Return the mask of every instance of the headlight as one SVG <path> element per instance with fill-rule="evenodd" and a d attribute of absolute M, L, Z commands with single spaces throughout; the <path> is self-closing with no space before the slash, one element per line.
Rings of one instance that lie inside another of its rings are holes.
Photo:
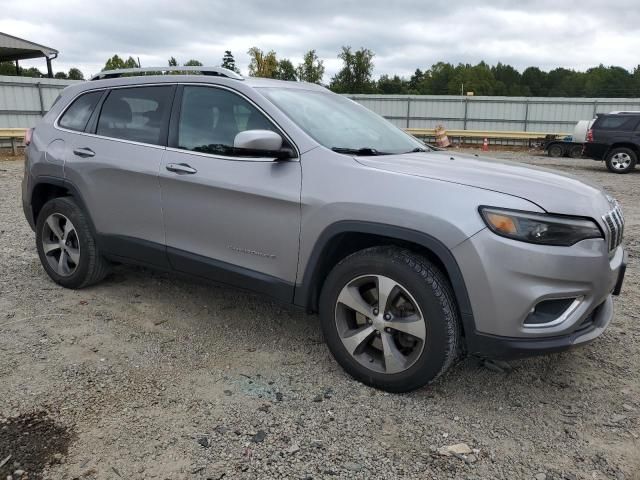
<path fill-rule="evenodd" d="M 501 236 L 530 243 L 561 246 L 570 246 L 582 240 L 592 238 L 603 238 L 603 234 L 597 224 L 591 220 L 579 218 L 526 212 L 487 207 L 480 207 L 479 211 L 488 227 L 495 233 Z"/>

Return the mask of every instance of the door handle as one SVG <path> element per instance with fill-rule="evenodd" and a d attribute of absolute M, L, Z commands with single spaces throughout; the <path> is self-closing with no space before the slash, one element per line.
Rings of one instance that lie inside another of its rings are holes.
<path fill-rule="evenodd" d="M 197 170 L 187 164 L 183 163 L 178 164 L 174 163 L 170 163 L 166 165 L 166 170 L 180 174 L 193 174 L 197 173 Z"/>
<path fill-rule="evenodd" d="M 73 150 L 73 153 L 77 156 L 85 158 L 86 157 L 93 157 L 95 156 L 95 152 L 89 148 L 84 147 L 86 148 L 78 148 Z"/>

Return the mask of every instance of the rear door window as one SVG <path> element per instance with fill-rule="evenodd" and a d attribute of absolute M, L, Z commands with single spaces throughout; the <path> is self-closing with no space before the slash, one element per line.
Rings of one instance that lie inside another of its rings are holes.
<path fill-rule="evenodd" d="M 82 95 L 73 102 L 64 113 L 58 122 L 59 126 L 68 129 L 78 131 L 84 131 L 93 112 L 103 93 L 103 91 L 94 91 Z"/>
<path fill-rule="evenodd" d="M 102 107 L 96 130 L 96 134 L 103 136 L 137 142 L 164 146 L 174 86 L 156 86 L 115 89 L 110 92 Z"/>

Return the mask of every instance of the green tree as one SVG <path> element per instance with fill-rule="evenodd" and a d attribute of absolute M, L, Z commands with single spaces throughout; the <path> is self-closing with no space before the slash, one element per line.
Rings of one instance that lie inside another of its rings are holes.
<path fill-rule="evenodd" d="M 179 66 L 178 65 L 178 63 L 175 57 L 170 57 L 168 61 L 168 66 L 173 67 Z"/>
<path fill-rule="evenodd" d="M 529 89 L 532 96 L 546 96 L 548 91 L 547 86 L 547 74 L 539 69 L 538 67 L 527 67 L 522 74 L 522 84 L 527 86 Z"/>
<path fill-rule="evenodd" d="M 66 79 L 68 78 L 67 73 L 64 72 L 64 71 L 60 71 L 55 73 L 54 78 L 59 79 Z"/>
<path fill-rule="evenodd" d="M 405 79 L 400 77 L 397 75 L 390 77 L 387 75 L 382 75 L 377 82 L 377 89 L 379 93 L 386 94 L 405 94 L 409 93 L 409 86 L 410 82 Z"/>
<path fill-rule="evenodd" d="M 193 59 L 192 59 L 188 61 L 182 66 L 203 66 L 203 65 L 200 61 Z"/>
<path fill-rule="evenodd" d="M 137 68 L 138 66 L 137 62 L 130 55 L 127 60 L 124 60 L 116 54 L 112 57 L 108 59 L 103 68 L 102 71 L 119 69 L 132 68 Z"/>
<path fill-rule="evenodd" d="M 283 59 L 278 61 L 278 65 L 274 78 L 282 80 L 291 81 L 297 81 L 296 70 L 292 63 L 289 59 Z"/>
<path fill-rule="evenodd" d="M 240 72 L 235 63 L 235 59 L 231 51 L 230 50 L 226 50 L 223 57 L 221 66 L 224 68 L 231 70 L 237 73 L 241 73 Z"/>
<path fill-rule="evenodd" d="M 370 49 L 362 48 L 354 52 L 350 46 L 343 46 L 341 52 L 338 56 L 343 62 L 343 67 L 332 79 L 330 85 L 331 90 L 338 93 L 371 93 L 375 92 L 376 86 L 372 78 L 374 65 L 373 58 L 375 55 Z"/>
<path fill-rule="evenodd" d="M 325 69 L 323 61 L 318 58 L 315 50 L 310 50 L 304 54 L 303 62 L 299 64 L 296 70 L 298 79 L 305 82 L 320 84 L 322 81 L 324 75 Z"/>
<path fill-rule="evenodd" d="M 15 62 L 9 61 L 2 61 L 4 62 L 0 62 L 0 75 L 15 76 L 16 74 L 16 69 Z"/>
<path fill-rule="evenodd" d="M 438 62 L 431 67 L 425 74 L 425 78 L 422 84 L 422 94 L 443 95 L 449 94 L 449 85 L 455 73 L 455 69 L 451 64 L 443 62 Z M 460 87 L 458 85 L 458 93 L 460 92 Z"/>
<path fill-rule="evenodd" d="M 26 77 L 41 78 L 45 77 L 45 75 L 38 69 L 34 67 L 31 67 L 27 69 L 21 69 L 21 75 Z"/>
<path fill-rule="evenodd" d="M 262 50 L 256 47 L 253 47 L 248 50 L 247 54 L 250 56 L 249 75 L 256 77 L 273 78 L 277 75 L 278 69 L 278 61 L 275 52 L 272 50 L 265 54 Z"/>
<path fill-rule="evenodd" d="M 84 80 L 84 76 L 82 72 L 77 68 L 74 67 L 69 70 L 68 75 L 68 79 L 73 80 Z"/>
<path fill-rule="evenodd" d="M 491 67 L 491 71 L 496 82 L 494 90 L 494 95 L 515 96 L 521 95 L 523 90 L 521 84 L 521 79 L 522 75 L 514 68 L 512 66 L 503 64 L 499 62 L 496 66 Z"/>
<path fill-rule="evenodd" d="M 496 86 L 496 81 L 489 66 L 483 61 L 476 65 L 466 64 L 459 64 L 454 68 L 454 72 L 448 83 L 448 94 L 453 95 L 465 94 L 467 92 L 473 92 L 477 95 L 495 95 L 494 91 Z"/>
<path fill-rule="evenodd" d="M 601 64 L 597 67 L 588 69 L 585 73 L 586 77 L 585 82 L 585 96 L 614 97 L 626 97 L 633 96 L 634 91 L 633 84 L 633 75 L 624 68 L 615 66 L 606 67 Z"/>
<path fill-rule="evenodd" d="M 426 80 L 427 76 L 426 72 L 423 72 L 421 69 L 417 68 L 414 73 L 410 78 L 408 83 L 409 93 L 417 94 L 421 94 L 421 88 L 424 81 Z"/>

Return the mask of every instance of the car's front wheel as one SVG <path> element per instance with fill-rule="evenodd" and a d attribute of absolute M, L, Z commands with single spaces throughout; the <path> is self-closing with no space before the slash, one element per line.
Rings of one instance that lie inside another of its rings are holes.
<path fill-rule="evenodd" d="M 607 156 L 606 161 L 606 166 L 610 172 L 623 174 L 628 173 L 634 169 L 637 162 L 637 156 L 635 152 L 628 148 L 621 147 L 613 149 Z"/>
<path fill-rule="evenodd" d="M 42 208 L 38 216 L 36 227 L 36 244 L 40 260 L 47 274 L 57 283 L 65 287 L 76 289 L 85 287 L 98 282 L 108 273 L 109 267 L 108 261 L 102 257 L 97 246 L 87 218 L 81 209 L 71 197 L 61 197 L 48 201 Z"/>
<path fill-rule="evenodd" d="M 355 378 L 371 386 L 393 392 L 410 391 L 431 382 L 450 367 L 459 353 L 460 328 L 453 294 L 446 278 L 431 261 L 408 250 L 395 247 L 373 247 L 352 254 L 336 265 L 326 279 L 320 298 L 320 318 L 325 339 L 331 352 L 340 365 Z"/>

